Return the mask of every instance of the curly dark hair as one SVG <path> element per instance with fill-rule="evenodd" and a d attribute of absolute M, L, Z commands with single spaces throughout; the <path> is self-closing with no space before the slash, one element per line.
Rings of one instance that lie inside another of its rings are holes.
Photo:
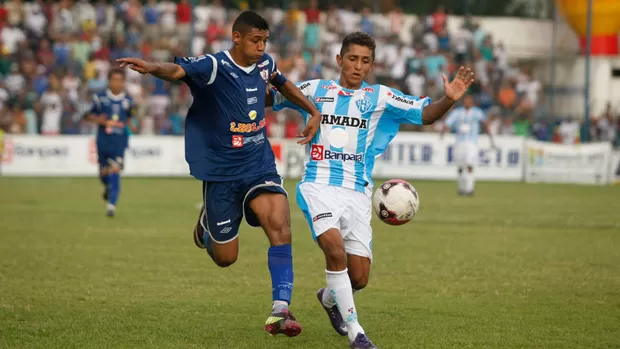
<path fill-rule="evenodd" d="M 366 33 L 362 32 L 355 32 L 349 34 L 345 36 L 343 40 L 342 45 L 340 52 L 340 56 L 343 57 L 348 50 L 351 45 L 357 45 L 367 47 L 372 50 L 372 56 L 373 62 L 375 59 L 375 53 L 376 45 L 375 41 L 371 36 Z"/>

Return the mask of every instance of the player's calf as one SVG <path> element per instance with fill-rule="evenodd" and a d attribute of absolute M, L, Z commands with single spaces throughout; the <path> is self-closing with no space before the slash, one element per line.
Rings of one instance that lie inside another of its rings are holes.
<path fill-rule="evenodd" d="M 297 336 L 301 331 L 301 327 L 294 317 L 290 316 L 289 306 L 291 301 L 294 277 L 293 272 L 289 206 L 285 195 L 280 192 L 269 191 L 260 193 L 251 200 L 248 205 L 252 215 L 256 218 L 257 222 L 252 219 L 247 222 L 257 223 L 263 228 L 270 242 L 271 246 L 268 251 L 268 266 L 272 280 L 272 313 L 265 325 L 265 330 L 271 334 L 283 333 L 288 336 Z M 269 189 L 279 190 L 276 185 Z"/>
<path fill-rule="evenodd" d="M 359 291 L 363 289 L 367 286 L 369 278 L 370 266 L 370 258 L 354 255 L 348 255 L 348 270 L 349 276 L 351 280 L 351 284 L 354 291 Z"/>

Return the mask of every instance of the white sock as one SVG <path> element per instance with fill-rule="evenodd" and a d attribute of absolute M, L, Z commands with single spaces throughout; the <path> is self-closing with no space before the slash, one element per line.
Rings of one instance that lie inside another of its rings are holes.
<path fill-rule="evenodd" d="M 475 179 L 474 178 L 473 172 L 467 172 L 467 191 L 468 193 L 472 193 L 474 190 Z"/>
<path fill-rule="evenodd" d="M 284 301 L 277 300 L 272 302 L 272 313 L 274 314 L 281 313 L 284 309 L 288 309 L 288 303 Z"/>
<path fill-rule="evenodd" d="M 458 188 L 459 192 L 466 192 L 466 186 L 467 188 L 466 182 L 467 184 L 466 177 L 466 173 L 467 172 L 463 171 L 459 173 L 458 180 Z"/>
<path fill-rule="evenodd" d="M 330 292 L 330 288 L 325 288 L 325 290 L 322 297 L 322 301 L 323 305 L 329 308 L 333 307 L 336 304 L 333 296 Z M 354 297 L 356 293 L 360 291 L 361 290 L 358 290 L 352 289 L 352 294 Z"/>
<path fill-rule="evenodd" d="M 323 293 L 323 296 L 322 301 L 324 306 L 328 308 L 330 308 L 334 306 L 336 304 L 333 296 L 329 287 L 327 287 Z"/>
<path fill-rule="evenodd" d="M 333 297 L 341 315 L 347 326 L 349 340 L 353 341 L 358 333 L 365 333 L 363 329 L 358 322 L 356 309 L 353 298 L 353 293 L 350 280 L 346 269 L 343 271 L 330 271 L 326 270 L 326 279 L 328 288 Z"/>

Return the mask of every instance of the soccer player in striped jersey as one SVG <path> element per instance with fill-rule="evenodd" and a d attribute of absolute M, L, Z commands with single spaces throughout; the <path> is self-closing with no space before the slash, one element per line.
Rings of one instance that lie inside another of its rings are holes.
<path fill-rule="evenodd" d="M 472 96 L 468 95 L 463 100 L 463 106 L 452 110 L 448 115 L 445 122 L 445 126 L 442 130 L 442 137 L 447 127 L 456 133 L 456 143 L 454 146 L 454 158 L 458 168 L 458 194 L 469 196 L 473 195 L 475 182 L 473 171 L 474 166 L 478 163 L 479 156 L 477 144 L 480 131 L 480 125 L 482 125 L 491 142 L 491 147 L 495 148 L 494 140 L 489 130 L 486 120 L 486 116 L 483 110 L 475 106 Z"/>
<path fill-rule="evenodd" d="M 359 323 L 353 295 L 367 285 L 372 257 L 371 201 L 373 183 L 371 177 L 375 158 L 384 151 L 403 123 L 423 125 L 431 124 L 442 117 L 465 93 L 473 81 L 473 73 L 468 69 L 461 68 L 452 83 L 444 76 L 445 96 L 433 103 L 426 97 L 408 96 L 397 90 L 381 85 L 369 85 L 364 80 L 373 67 L 376 47 L 374 40 L 368 34 L 357 32 L 346 36 L 336 60 L 341 69 L 340 79 L 336 81 L 314 80 L 298 83 L 298 87 L 307 98 L 315 103 L 322 115 L 319 131 L 309 144 L 310 153 L 301 182 L 297 185 L 297 201 L 306 218 L 313 236 L 324 253 L 326 264 L 326 286 L 317 292 L 318 300 L 327 312 L 333 327 L 340 335 L 348 336 L 350 348 L 375 348 Z M 271 104 L 274 110 L 290 108 L 301 110 L 279 93 L 271 90 L 267 105 Z M 304 113 L 306 122 L 310 117 Z"/>

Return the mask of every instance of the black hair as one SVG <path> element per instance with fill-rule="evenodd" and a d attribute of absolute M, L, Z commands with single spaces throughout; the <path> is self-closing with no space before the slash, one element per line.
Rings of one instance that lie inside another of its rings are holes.
<path fill-rule="evenodd" d="M 240 32 L 243 36 L 249 32 L 253 29 L 269 31 L 269 26 L 266 20 L 261 16 L 255 12 L 251 11 L 244 11 L 237 17 L 233 24 L 232 31 L 235 32 Z"/>
<path fill-rule="evenodd" d="M 121 75 L 124 79 L 126 76 L 126 74 L 124 70 L 120 68 L 114 68 L 110 70 L 108 74 L 108 79 L 111 79 L 113 75 L 117 75 L 115 74 Z"/>
<path fill-rule="evenodd" d="M 350 45 L 357 45 L 366 47 L 372 50 L 372 60 L 375 61 L 375 54 L 376 44 L 374 40 L 371 36 L 366 33 L 362 32 L 355 32 L 349 34 L 345 36 L 343 40 L 342 45 L 340 52 L 340 56 L 344 58 L 344 54 L 349 50 Z"/>

